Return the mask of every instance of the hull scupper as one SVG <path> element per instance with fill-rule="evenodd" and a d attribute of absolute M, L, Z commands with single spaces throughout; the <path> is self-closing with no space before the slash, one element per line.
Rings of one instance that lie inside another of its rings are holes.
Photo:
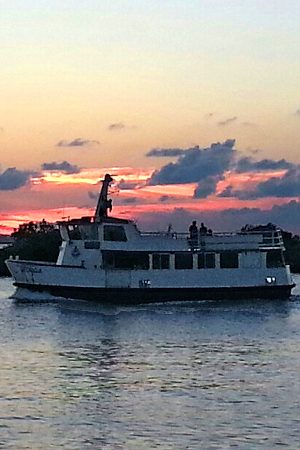
<path fill-rule="evenodd" d="M 107 199 L 107 191 L 111 178 L 108 174 L 104 180 L 96 210 L 95 216 L 59 223 L 62 241 L 57 262 L 53 264 L 40 262 L 9 259 L 6 263 L 17 286 L 39 291 L 46 291 L 56 296 L 114 303 L 138 303 L 163 301 L 210 300 L 254 298 L 288 298 L 294 285 L 289 268 L 284 261 L 283 252 L 284 248 L 280 231 L 273 226 L 260 229 L 245 229 L 240 232 L 228 233 L 197 232 L 192 234 L 170 232 L 164 233 L 143 233 L 139 231 L 134 222 L 107 216 L 107 210 L 111 208 L 111 201 Z"/>

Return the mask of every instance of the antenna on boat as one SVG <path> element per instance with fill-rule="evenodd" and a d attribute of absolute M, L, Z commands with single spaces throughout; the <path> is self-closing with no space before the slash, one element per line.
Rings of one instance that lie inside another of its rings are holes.
<path fill-rule="evenodd" d="M 107 217 L 107 210 L 112 210 L 112 200 L 107 198 L 108 196 L 108 189 L 110 184 L 113 180 L 111 176 L 107 173 L 104 178 L 104 180 L 102 180 L 102 187 L 99 196 L 94 218 L 95 222 L 100 222 L 103 217 Z"/>

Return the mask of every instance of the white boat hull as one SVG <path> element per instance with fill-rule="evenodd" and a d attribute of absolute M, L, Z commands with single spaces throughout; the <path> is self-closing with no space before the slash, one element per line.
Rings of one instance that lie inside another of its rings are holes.
<path fill-rule="evenodd" d="M 15 280 L 15 285 L 35 291 L 44 291 L 56 296 L 112 303 L 145 303 L 162 301 L 209 300 L 257 298 L 288 298 L 294 285 L 291 277 L 288 268 L 258 269 L 238 269 L 188 270 L 169 270 L 164 272 L 152 270 L 93 270 L 78 266 L 68 266 L 17 260 L 8 260 L 7 265 Z M 271 278 L 277 281 L 270 285 L 266 280 Z"/>

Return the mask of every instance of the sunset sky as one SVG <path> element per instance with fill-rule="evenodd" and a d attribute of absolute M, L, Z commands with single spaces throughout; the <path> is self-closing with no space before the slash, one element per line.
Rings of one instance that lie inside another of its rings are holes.
<path fill-rule="evenodd" d="M 0 49 L 1 61 L 0 96 L 0 233 L 8 233 L 24 221 L 45 219 L 53 221 L 66 217 L 78 217 L 93 213 L 100 180 L 107 171 L 115 179 L 111 189 L 114 207 L 113 215 L 135 219 L 142 229 L 166 229 L 169 223 L 180 231 L 185 229 L 193 218 L 216 230 L 236 229 L 247 223 L 274 223 L 292 232 L 300 232 L 300 0 L 294 0 L 63 0 L 10 0 L 0 2 Z"/>

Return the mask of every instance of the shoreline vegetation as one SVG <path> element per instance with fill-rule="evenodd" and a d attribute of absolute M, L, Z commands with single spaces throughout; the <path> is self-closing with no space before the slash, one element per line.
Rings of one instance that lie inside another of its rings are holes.
<path fill-rule="evenodd" d="M 19 256 L 19 259 L 52 262 L 56 262 L 58 255 L 61 242 L 60 233 L 56 225 L 48 222 L 43 219 L 41 222 L 31 222 L 22 224 L 11 234 L 10 239 L 14 242 L 0 250 L 0 276 L 8 276 L 10 275 L 4 261 L 12 255 L 14 257 Z M 285 259 L 287 264 L 289 264 L 293 273 L 300 273 L 300 236 L 294 235 L 290 232 L 282 230 L 282 235 L 285 247 Z M 5 245 L 9 238 L 3 236 L 2 243 Z"/>

